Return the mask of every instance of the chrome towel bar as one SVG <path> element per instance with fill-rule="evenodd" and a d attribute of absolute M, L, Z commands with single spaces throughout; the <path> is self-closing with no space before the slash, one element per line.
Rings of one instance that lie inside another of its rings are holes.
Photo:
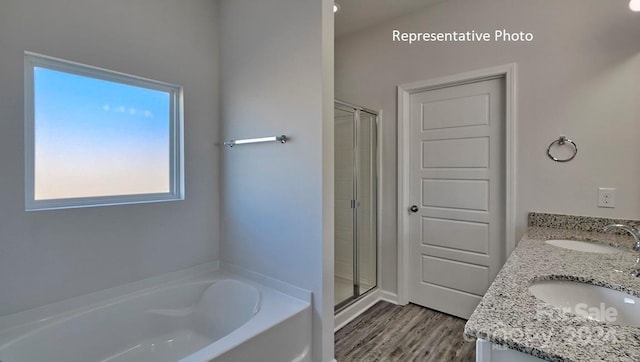
<path fill-rule="evenodd" d="M 556 162 L 566 162 L 570 161 L 576 157 L 578 150 L 576 143 L 570 139 L 569 139 L 565 136 L 560 136 L 558 139 L 553 141 L 549 146 L 547 150 L 547 154 L 549 158 Z M 573 153 L 570 157 L 563 159 L 559 159 L 555 157 L 551 154 L 551 148 L 556 144 L 560 146 L 564 146 L 567 142 L 568 143 L 573 147 Z"/>
<path fill-rule="evenodd" d="M 235 140 L 231 140 L 223 143 L 226 146 L 232 147 L 236 145 L 256 143 L 271 142 L 279 142 L 283 144 L 288 141 L 288 137 L 284 135 L 274 136 L 258 138 L 243 139 Z"/>

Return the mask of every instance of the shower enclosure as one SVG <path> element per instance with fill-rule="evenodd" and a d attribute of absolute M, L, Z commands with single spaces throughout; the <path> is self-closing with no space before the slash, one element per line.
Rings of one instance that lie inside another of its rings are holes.
<path fill-rule="evenodd" d="M 338 311 L 347 306 L 377 285 L 377 131 L 378 113 L 367 109 L 336 100 L 335 105 L 335 301 L 335 310 Z"/>

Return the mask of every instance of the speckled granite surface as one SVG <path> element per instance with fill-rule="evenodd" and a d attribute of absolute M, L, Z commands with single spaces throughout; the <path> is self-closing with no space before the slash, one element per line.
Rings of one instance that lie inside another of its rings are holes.
<path fill-rule="evenodd" d="M 623 224 L 635 227 L 640 226 L 640 221 L 636 220 L 602 218 L 583 216 L 555 214 L 532 212 L 528 214 L 528 227 L 542 227 L 580 231 L 592 231 L 599 232 L 606 226 L 610 224 Z M 619 234 L 626 235 L 623 231 Z"/>
<path fill-rule="evenodd" d="M 587 227 L 571 230 L 534 226 L 530 226 L 527 232 L 511 255 L 465 326 L 466 334 L 551 361 L 640 361 L 640 328 L 612 325 L 590 320 L 564 312 L 534 297 L 527 288 L 534 280 L 549 279 L 561 279 L 582 281 L 623 291 L 640 297 L 640 278 L 632 277 L 629 272 L 635 263 L 637 253 L 631 250 L 634 241 L 628 236 L 593 232 Z M 549 245 L 543 242 L 550 239 L 572 239 L 601 242 L 622 247 L 624 251 L 617 254 L 602 254 L 573 251 Z M 545 225 L 557 225 L 552 222 Z"/>

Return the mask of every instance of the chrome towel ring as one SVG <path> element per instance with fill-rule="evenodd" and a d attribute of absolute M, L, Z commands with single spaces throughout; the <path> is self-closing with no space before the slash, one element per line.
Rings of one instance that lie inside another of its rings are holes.
<path fill-rule="evenodd" d="M 549 157 L 550 158 L 554 161 L 559 162 L 566 162 L 570 161 L 576 157 L 578 150 L 576 143 L 570 139 L 569 139 L 565 136 L 560 136 L 559 139 L 553 141 L 549 146 L 547 150 L 547 153 Z M 556 143 L 560 146 L 564 146 L 567 142 L 568 143 L 573 147 L 573 154 L 569 158 L 563 159 L 559 159 L 555 157 L 551 154 L 551 149 Z"/>

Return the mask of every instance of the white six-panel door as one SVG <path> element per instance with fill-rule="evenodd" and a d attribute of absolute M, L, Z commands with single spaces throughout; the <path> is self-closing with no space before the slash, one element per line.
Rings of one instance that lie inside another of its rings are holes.
<path fill-rule="evenodd" d="M 410 123 L 409 185 L 410 199 L 416 211 L 409 216 L 410 264 L 409 301 L 421 305 L 463 318 L 469 317 L 501 267 L 505 245 L 504 175 L 505 169 L 505 89 L 504 78 L 499 78 L 415 93 L 411 94 L 409 111 Z"/>

